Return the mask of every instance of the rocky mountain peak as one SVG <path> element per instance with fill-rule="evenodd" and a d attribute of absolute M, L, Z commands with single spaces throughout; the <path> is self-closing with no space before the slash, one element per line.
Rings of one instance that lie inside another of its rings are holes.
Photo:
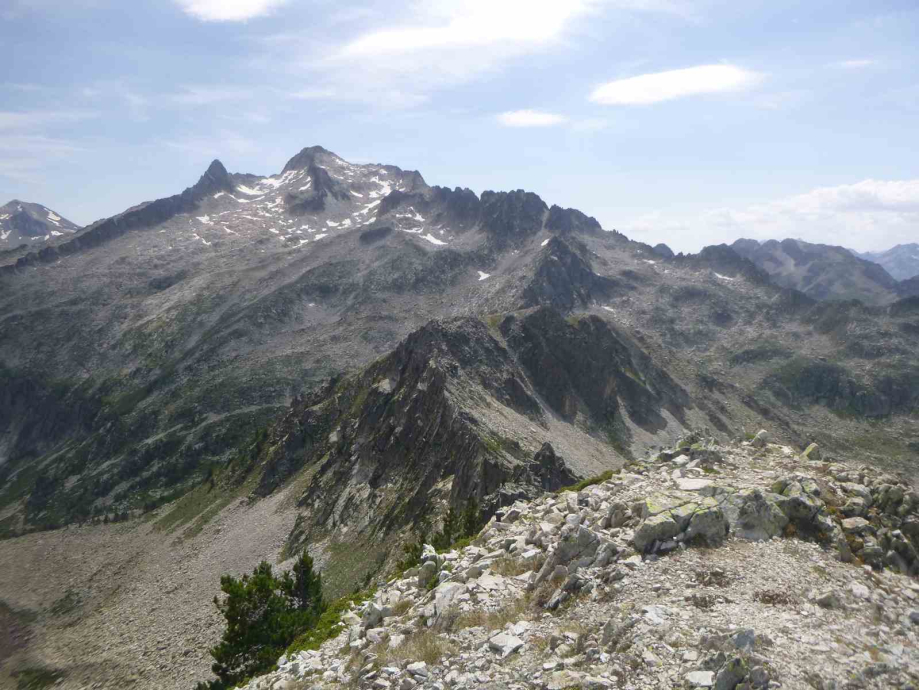
<path fill-rule="evenodd" d="M 491 235 L 493 240 L 499 245 L 518 242 L 537 233 L 543 228 L 549 208 L 537 194 L 519 189 L 514 191 L 506 192 L 484 191 L 481 196 L 483 228 Z"/>
<path fill-rule="evenodd" d="M 858 257 L 843 247 L 811 243 L 798 239 L 787 238 L 783 240 L 770 240 L 762 243 L 746 239 L 736 241 L 730 246 L 734 251 L 755 264 L 769 275 L 772 281 L 780 286 L 794 288 L 818 300 L 843 299 L 857 299 L 872 305 L 888 304 L 898 298 L 898 282 L 880 265 Z"/>
<path fill-rule="evenodd" d="M 282 174 L 291 171 L 305 170 L 318 162 L 320 163 L 325 159 L 329 158 L 341 160 L 337 155 L 320 146 L 315 146 L 305 147 L 288 161 L 282 170 Z"/>
<path fill-rule="evenodd" d="M 211 163 L 205 172 L 192 189 L 193 193 L 198 196 L 203 196 L 221 192 L 232 192 L 234 188 L 233 183 L 228 172 L 224 166 L 219 160 L 215 159 Z"/>
<path fill-rule="evenodd" d="M 0 208 L 0 250 L 24 243 L 45 242 L 59 236 L 72 233 L 77 230 L 78 226 L 50 209 L 40 204 L 13 199 Z"/>

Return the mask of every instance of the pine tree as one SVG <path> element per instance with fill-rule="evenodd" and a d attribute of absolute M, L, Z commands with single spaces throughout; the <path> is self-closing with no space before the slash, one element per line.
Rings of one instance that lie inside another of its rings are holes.
<path fill-rule="evenodd" d="M 322 593 L 321 573 L 314 570 L 313 560 L 304 550 L 289 572 L 285 573 L 282 579 L 282 589 L 291 600 L 294 608 L 302 612 L 308 612 L 318 617 L 324 609 L 324 604 Z"/>
<path fill-rule="evenodd" d="M 465 537 L 471 537 L 476 535 L 482 527 L 479 507 L 474 498 L 470 497 L 468 500 L 462 516 L 462 535 Z"/>
<path fill-rule="evenodd" d="M 299 635 L 314 626 L 325 609 L 321 586 L 321 575 L 314 567 L 312 559 L 304 551 L 289 572 L 276 577 L 270 564 L 263 561 L 251 573 L 238 579 L 230 575 L 221 577 L 221 589 L 225 597 L 215 597 L 214 603 L 227 622 L 220 643 L 209 651 L 215 662 L 211 668 L 220 680 L 199 685 L 213 690 L 232 687 L 245 679 L 269 671 L 278 658 Z"/>

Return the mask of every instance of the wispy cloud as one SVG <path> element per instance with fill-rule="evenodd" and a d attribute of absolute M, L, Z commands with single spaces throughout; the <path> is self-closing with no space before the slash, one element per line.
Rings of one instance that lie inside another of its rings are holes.
<path fill-rule="evenodd" d="M 285 93 L 287 98 L 295 100 L 318 101 L 335 101 L 345 103 L 371 103 L 375 106 L 387 110 L 399 110 L 417 107 L 429 101 L 429 96 L 412 91 L 406 91 L 393 87 L 388 88 L 379 84 L 357 89 L 346 86 L 331 86 L 313 87 Z"/>
<path fill-rule="evenodd" d="M 291 89 L 294 96 L 313 100 L 360 101 L 379 107 L 413 107 L 427 102 L 434 93 L 502 72 L 524 57 L 567 48 L 569 39 L 589 18 L 613 9 L 631 12 L 677 12 L 684 3 L 665 0 L 495 0 L 414 0 L 405 4 L 393 3 L 388 14 L 375 16 L 372 27 L 356 31 L 340 41 L 323 41 L 322 36 L 305 45 L 301 38 L 289 33 L 270 36 L 261 42 L 267 52 L 262 64 L 275 69 L 284 64 L 289 72 L 310 84 L 306 90 Z M 355 28 L 368 26 L 368 21 L 355 22 Z"/>
<path fill-rule="evenodd" d="M 95 111 L 64 109 L 60 110 L 5 111 L 0 111 L 0 130 L 34 130 L 41 127 L 54 124 L 67 123 L 98 117 L 99 113 Z"/>
<path fill-rule="evenodd" d="M 852 59 L 833 63 L 831 66 L 848 69 L 861 69 L 877 65 L 878 61 L 874 59 Z"/>
<path fill-rule="evenodd" d="M 187 105 L 207 105 L 225 102 L 247 100 L 253 97 L 252 89 L 231 88 L 211 86 L 184 86 L 180 92 L 172 95 L 170 99 L 175 103 Z"/>
<path fill-rule="evenodd" d="M 761 77 L 757 73 L 732 65 L 716 64 L 652 73 L 606 83 L 599 86 L 591 93 L 590 100 L 595 103 L 606 105 L 647 105 L 697 95 L 736 91 L 748 88 L 757 83 Z"/>
<path fill-rule="evenodd" d="M 700 213 L 681 216 L 657 212 L 639 217 L 621 227 L 624 232 L 671 243 L 678 249 L 697 250 L 700 242 L 711 243 L 730 242 L 739 237 L 749 237 L 762 240 L 794 237 L 814 242 L 829 242 L 861 250 L 888 248 L 898 243 L 915 241 L 916 229 L 919 225 L 919 180 L 888 181 L 868 179 L 857 183 L 815 189 L 809 192 L 765 203 L 738 208 L 728 207 L 711 208 Z"/>
<path fill-rule="evenodd" d="M 286 0 L 176 0 L 177 4 L 188 14 L 203 21 L 225 22 L 244 21 L 267 15 L 288 1 Z"/>
<path fill-rule="evenodd" d="M 517 110 L 504 112 L 497 115 L 497 119 L 500 124 L 510 127 L 546 127 L 559 125 L 567 122 L 568 118 L 559 114 L 534 110 Z"/>
<path fill-rule="evenodd" d="M 73 142 L 40 135 L 18 134 L 0 135 L 0 177 L 23 183 L 33 184 L 40 181 L 42 170 L 52 162 L 77 153 L 85 152 L 86 148 Z"/>

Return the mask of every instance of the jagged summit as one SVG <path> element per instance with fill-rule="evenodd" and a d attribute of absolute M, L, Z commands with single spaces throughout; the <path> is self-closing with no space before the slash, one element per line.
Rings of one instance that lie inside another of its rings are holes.
<path fill-rule="evenodd" d="M 192 189 L 195 195 L 203 198 L 206 195 L 221 192 L 233 192 L 235 188 L 230 176 L 223 164 L 216 158 L 210 165 Z"/>

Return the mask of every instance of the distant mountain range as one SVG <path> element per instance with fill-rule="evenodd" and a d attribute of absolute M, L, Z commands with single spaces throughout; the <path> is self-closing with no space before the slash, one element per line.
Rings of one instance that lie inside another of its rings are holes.
<path fill-rule="evenodd" d="M 798 290 L 819 301 L 857 299 L 868 305 L 883 305 L 917 294 L 915 284 L 909 281 L 901 281 L 890 274 L 880 262 L 866 258 L 840 246 L 810 243 L 795 239 L 760 241 L 750 239 L 739 239 L 729 246 L 739 255 L 750 260 L 769 275 L 773 282 L 781 286 Z M 898 257 L 898 265 L 906 266 L 906 253 L 895 248 L 883 254 Z"/>
<path fill-rule="evenodd" d="M 849 250 L 855 255 L 865 260 L 871 261 L 880 265 L 894 278 L 901 281 L 919 276 L 919 244 L 915 243 L 901 244 L 882 252 L 868 252 L 860 253 L 854 250 Z"/>
<path fill-rule="evenodd" d="M 56 212 L 40 204 L 13 200 L 0 207 L 0 251 L 26 244 L 33 248 L 54 238 L 73 234 L 79 227 Z"/>

